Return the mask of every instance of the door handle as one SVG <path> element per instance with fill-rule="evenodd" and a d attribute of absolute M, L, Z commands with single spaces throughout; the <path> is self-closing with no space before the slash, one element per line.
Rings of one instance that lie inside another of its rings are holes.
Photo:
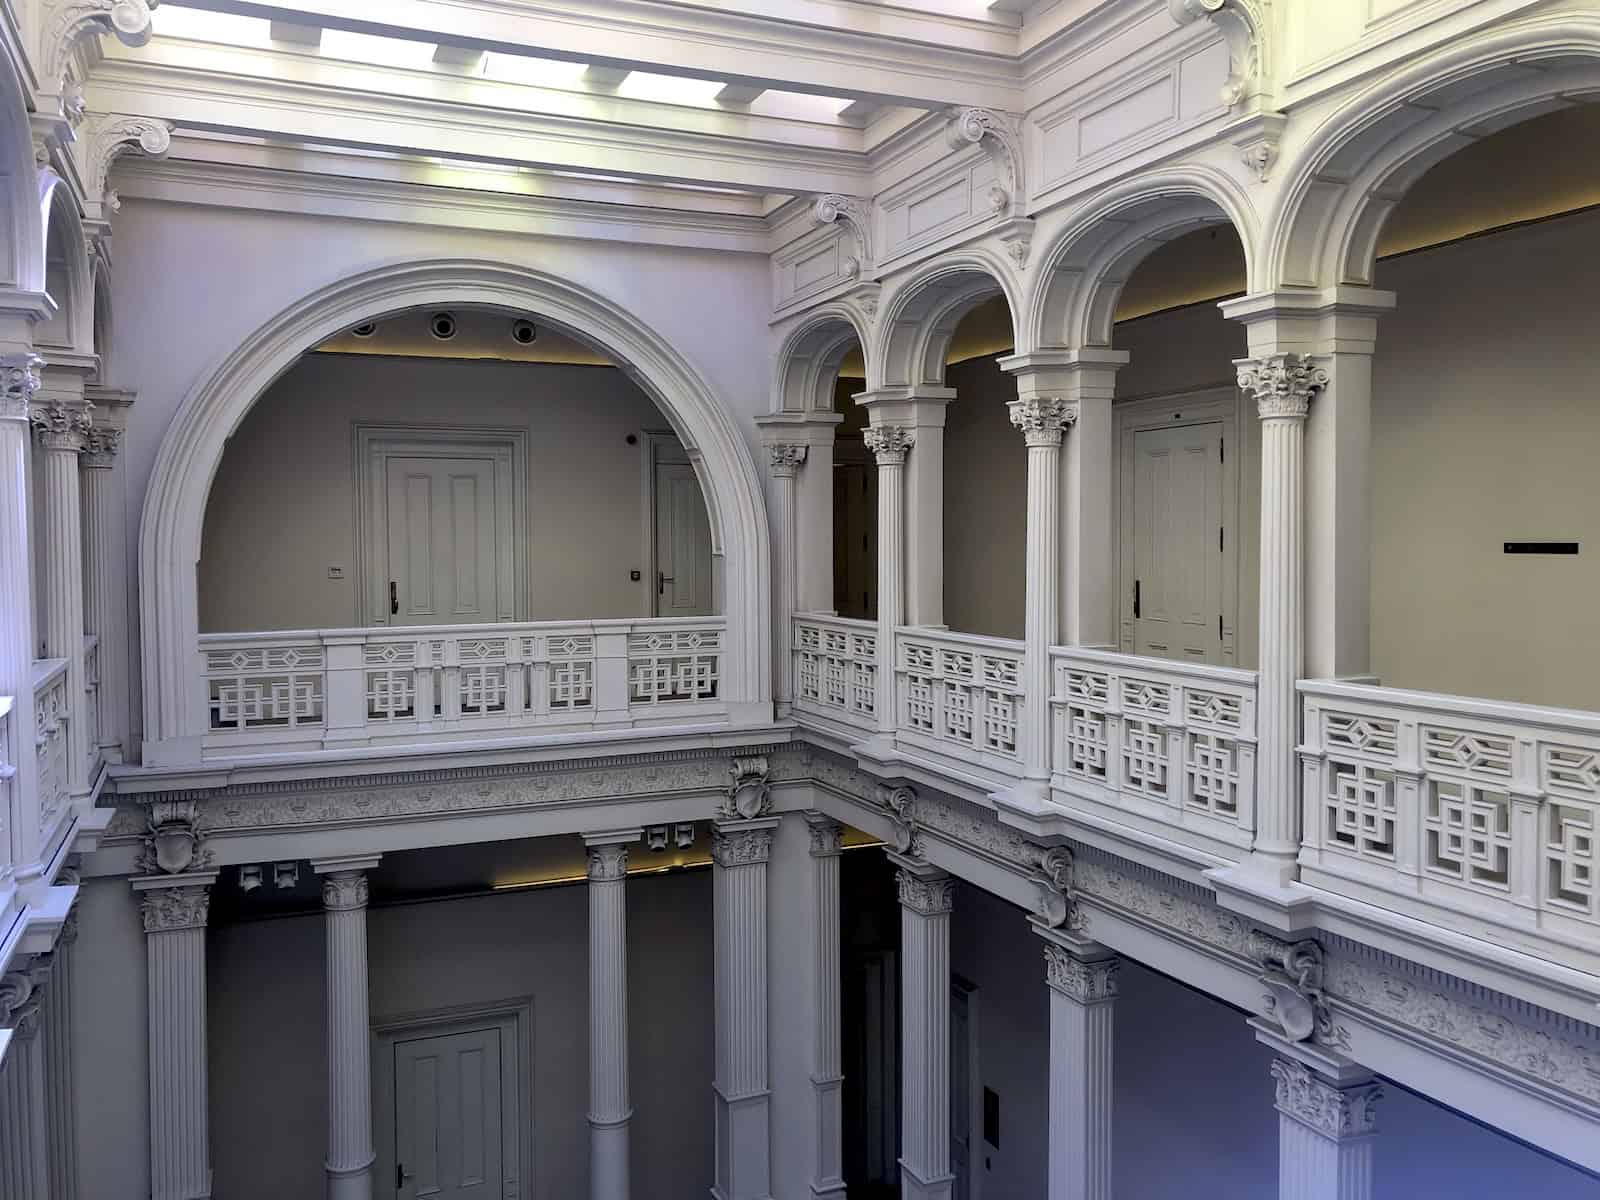
<path fill-rule="evenodd" d="M 658 595 L 664 595 L 665 584 L 675 582 L 674 577 L 668 577 L 658 570 Z"/>
<path fill-rule="evenodd" d="M 397 585 L 396 581 L 391 579 L 389 582 L 389 607 L 391 616 L 398 614 L 398 606 Z"/>
<path fill-rule="evenodd" d="M 397 1193 L 402 1190 L 404 1186 L 405 1174 L 402 1163 L 397 1162 L 396 1167 L 396 1175 L 395 1188 Z"/>
<path fill-rule="evenodd" d="M 1139 619 L 1141 615 L 1141 581 L 1136 578 L 1134 587 L 1133 606 L 1133 614 L 1135 619 Z"/>

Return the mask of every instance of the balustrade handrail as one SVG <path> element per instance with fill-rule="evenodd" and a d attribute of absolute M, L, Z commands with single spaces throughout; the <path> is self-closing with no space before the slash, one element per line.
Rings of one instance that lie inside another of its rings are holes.
<path fill-rule="evenodd" d="M 1302 695 L 1349 702 L 1372 703 L 1426 713 L 1444 713 L 1512 725 L 1569 730 L 1600 736 L 1600 712 L 1528 704 L 1457 695 L 1352 683 L 1340 680 L 1300 680 L 1296 686 Z"/>
<path fill-rule="evenodd" d="M 65 674 L 69 664 L 67 658 L 57 659 L 35 659 L 33 663 L 33 673 L 34 691 L 36 695 L 50 686 L 57 677 Z"/>
<path fill-rule="evenodd" d="M 1129 673 L 1149 673 L 1215 684 L 1227 684 L 1243 688 L 1254 688 L 1257 683 L 1257 671 L 1247 669 L 1189 662 L 1152 656 L 1132 655 L 1116 651 L 1076 646 L 1051 646 L 1050 658 L 1071 660 Z"/>
<path fill-rule="evenodd" d="M 793 617 L 797 621 L 859 632 L 868 632 L 877 630 L 878 623 L 874 620 L 841 616 L 837 614 L 806 612 L 797 612 Z"/>
<path fill-rule="evenodd" d="M 317 641 L 355 639 L 407 639 L 427 637 L 464 637 L 513 634 L 530 631 L 562 633 L 573 632 L 621 632 L 644 625 L 654 629 L 693 628 L 724 624 L 725 619 L 721 614 L 697 617 L 628 617 L 405 626 L 335 627 L 280 630 L 200 633 L 198 642 L 202 647 L 221 644 L 268 644 L 281 641 Z"/>
<path fill-rule="evenodd" d="M 902 625 L 896 627 L 896 637 L 910 637 L 924 641 L 931 641 L 963 650 L 978 650 L 1022 656 L 1025 652 L 1024 641 L 987 635 L 969 634 L 928 626 Z"/>

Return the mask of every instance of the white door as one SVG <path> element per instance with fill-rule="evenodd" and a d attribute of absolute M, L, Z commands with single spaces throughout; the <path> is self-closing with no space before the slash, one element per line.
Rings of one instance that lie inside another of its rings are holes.
<path fill-rule="evenodd" d="M 1223 512 L 1222 423 L 1211 422 L 1136 432 L 1134 448 L 1133 515 L 1133 555 L 1135 653 L 1198 662 L 1220 663 L 1222 654 L 1223 572 Z"/>
<path fill-rule="evenodd" d="M 447 1035 L 401 1040 L 394 1042 L 395 1140 L 397 1170 L 397 1200 L 499 1200 L 505 1175 L 502 1142 L 501 1029 L 488 1028 Z"/>
<path fill-rule="evenodd" d="M 497 527 L 495 463 L 491 458 L 418 456 L 386 458 L 387 535 L 387 571 L 379 587 L 386 589 L 390 624 L 398 626 L 490 622 L 497 619 L 498 591 L 496 540 Z"/>
<path fill-rule="evenodd" d="M 974 1200 L 976 1191 L 973 1167 L 976 1155 L 972 1116 L 973 1070 L 972 1051 L 971 988 L 959 980 L 952 983 L 950 1011 L 950 1088 L 951 1170 L 955 1177 L 951 1200 Z"/>
<path fill-rule="evenodd" d="M 703 616 L 712 612 L 711 581 L 711 548 L 708 520 L 704 501 L 693 467 L 686 463 L 658 462 L 655 468 L 655 521 L 656 585 L 655 616 Z"/>

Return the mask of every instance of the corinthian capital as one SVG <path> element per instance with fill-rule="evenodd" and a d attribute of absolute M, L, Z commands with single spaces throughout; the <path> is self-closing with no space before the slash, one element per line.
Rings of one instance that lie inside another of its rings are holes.
<path fill-rule="evenodd" d="M 184 885 L 180 886 L 151 888 L 141 894 L 141 910 L 144 928 L 147 933 L 169 932 L 205 927 L 209 908 L 209 887 L 204 885 Z"/>
<path fill-rule="evenodd" d="M 1022 432 L 1028 447 L 1045 447 L 1059 445 L 1067 427 L 1076 422 L 1080 410 L 1075 402 L 1070 403 L 1059 397 L 1033 397 L 1008 403 L 1011 423 Z"/>
<path fill-rule="evenodd" d="M 323 897 L 325 909 L 335 911 L 351 911 L 366 908 L 369 900 L 369 888 L 366 871 L 361 870 L 331 872 L 323 876 Z"/>
<path fill-rule="evenodd" d="M 922 915 L 948 914 L 953 908 L 953 880 L 945 874 L 923 875 L 902 869 L 896 875 L 899 902 L 902 907 Z"/>
<path fill-rule="evenodd" d="M 873 453 L 879 466 L 902 465 L 915 441 L 914 431 L 906 426 L 885 424 L 870 426 L 863 430 L 863 440 L 867 449 Z"/>
<path fill-rule="evenodd" d="M 1376 1103 L 1382 1096 L 1381 1086 L 1371 1082 L 1340 1088 L 1320 1078 L 1303 1064 L 1285 1059 L 1276 1059 L 1270 1066 L 1275 1082 L 1276 1106 L 1279 1112 L 1334 1140 L 1367 1135 L 1376 1131 Z"/>
<path fill-rule="evenodd" d="M 587 846 L 587 879 L 592 882 L 617 882 L 626 879 L 628 858 L 628 845 L 620 843 L 602 843 Z"/>
<path fill-rule="evenodd" d="M 777 477 L 793 477 L 806 459 L 808 447 L 804 444 L 773 444 L 768 446 L 770 468 L 773 475 Z"/>
<path fill-rule="evenodd" d="M 1120 961 L 1115 958 L 1084 960 L 1054 944 L 1046 944 L 1044 948 L 1047 984 L 1050 988 L 1082 1004 L 1102 1003 L 1115 999 L 1118 993 L 1117 975 Z"/>
<path fill-rule="evenodd" d="M 29 418 L 39 443 L 44 449 L 79 453 L 85 449 L 92 426 L 91 408 L 87 405 L 68 403 L 58 400 L 49 400 L 30 406 Z"/>
<path fill-rule="evenodd" d="M 1259 418 L 1304 419 L 1308 414 L 1312 397 L 1329 384 L 1329 374 L 1309 356 L 1286 352 L 1250 359 L 1235 360 L 1238 386 L 1256 399 Z"/>
<path fill-rule="evenodd" d="M 29 352 L 0 356 L 0 420 L 28 420 L 33 399 L 41 385 L 41 369 L 45 362 L 39 355 Z"/>
<path fill-rule="evenodd" d="M 122 435 L 122 430 L 103 426 L 92 426 L 87 434 L 85 450 L 80 465 L 92 469 L 111 469 L 120 450 Z"/>

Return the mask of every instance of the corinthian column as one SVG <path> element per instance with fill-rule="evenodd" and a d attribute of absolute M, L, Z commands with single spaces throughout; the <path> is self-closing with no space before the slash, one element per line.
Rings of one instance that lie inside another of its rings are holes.
<path fill-rule="evenodd" d="M 767 870 L 776 818 L 717 821 L 713 837 L 715 928 L 715 1048 L 716 1162 L 713 1195 L 719 1200 L 766 1200 L 770 1195 L 770 1092 L 768 1078 L 768 979 Z"/>
<path fill-rule="evenodd" d="M 367 940 L 368 871 L 377 866 L 380 857 L 371 855 L 362 857 L 312 860 L 312 869 L 322 877 L 326 935 L 328 1069 L 329 1091 L 329 1148 L 326 1166 L 328 1200 L 369 1200 L 373 1193 L 371 1167 L 375 1157 L 372 1132 Z"/>
<path fill-rule="evenodd" d="M 123 412 L 132 401 L 130 393 L 91 387 L 85 393 L 95 401 L 94 421 L 82 459 L 85 630 L 99 638 L 98 667 L 99 749 L 108 761 L 122 761 L 130 725 L 127 540 L 125 479 L 121 454 Z"/>
<path fill-rule="evenodd" d="M 1296 683 L 1302 672 L 1304 635 L 1303 482 L 1305 424 L 1313 398 L 1327 383 L 1327 373 L 1306 355 L 1283 353 L 1236 361 L 1240 389 L 1255 399 L 1261 423 L 1260 614 L 1257 717 L 1258 725 L 1256 831 L 1250 866 L 1272 886 L 1293 880 L 1300 837 L 1300 811 L 1296 755 L 1299 727 Z"/>
<path fill-rule="evenodd" d="M 33 573 L 29 545 L 29 505 L 27 460 L 30 408 L 39 387 L 42 359 L 30 352 L 0 356 L 0 695 L 12 696 L 13 746 L 31 745 L 31 732 L 35 729 L 32 663 L 34 658 L 32 604 Z M 0 846 L 0 858 L 23 864 L 39 858 L 35 754 L 13 751 L 10 811 L 0 815 L 0 839 L 9 839 L 9 845 Z M 10 870 L 0 870 L 0 892 L 5 892 Z M 0 918 L 10 920 L 0 902 Z"/>
<path fill-rule="evenodd" d="M 210 887 L 218 873 L 209 871 L 137 878 L 130 883 L 139 892 L 147 947 L 151 1186 L 151 1200 L 210 1200 L 211 1170 L 209 1157 L 205 942 Z"/>
<path fill-rule="evenodd" d="M 1279 1200 L 1371 1200 L 1373 1193 L 1376 1104 L 1383 1092 L 1368 1074 L 1355 1069 L 1334 1080 L 1291 1058 L 1278 1058 L 1271 1063 L 1279 1121 Z"/>
<path fill-rule="evenodd" d="M 629 1122 L 631 1117 L 628 1059 L 626 924 L 625 900 L 628 845 L 638 840 L 641 830 L 636 829 L 587 835 L 589 913 L 590 1137 L 591 1158 L 590 1189 L 591 1200 L 627 1200 L 630 1190 Z"/>
<path fill-rule="evenodd" d="M 82 376 L 76 370 L 50 371 L 30 416 L 42 457 L 43 505 L 41 528 L 44 554 L 44 637 L 46 657 L 68 660 L 67 683 L 70 712 L 67 734 L 69 792 L 75 797 L 88 792 L 88 732 L 85 716 L 83 565 L 79 456 L 85 449 L 91 426 L 91 408 L 82 396 Z"/>
<path fill-rule="evenodd" d="M 77 936 L 77 915 L 75 907 L 69 914 L 56 944 L 51 981 L 45 998 L 46 1078 L 51 1200 L 77 1200 L 76 1108 L 76 1076 L 73 1052 L 72 1007 L 75 967 L 73 949 Z M 63 872 L 60 883 L 76 882 L 76 876 Z"/>
<path fill-rule="evenodd" d="M 49 1162 L 48 1111 L 45 1087 L 45 1047 L 42 1032 L 44 992 L 52 967 L 52 954 L 36 956 L 21 969 L 0 979 L 0 1018 L 12 1032 L 0 1080 L 0 1194 L 39 1200 L 51 1200 Z"/>
<path fill-rule="evenodd" d="M 1045 940 L 1046 979 L 1050 990 L 1050 1060 L 1048 1200 L 1112 1200 L 1113 1014 L 1117 988 L 1118 960 L 1104 947 L 1036 924 L 1035 929 Z"/>
<path fill-rule="evenodd" d="M 797 598 L 798 542 L 796 498 L 796 478 L 807 454 L 807 445 L 792 443 L 773 443 L 768 445 L 769 464 L 774 484 L 774 512 L 773 517 L 775 618 L 776 622 L 777 700 L 781 706 L 793 701 L 793 668 L 792 627 Z"/>
<path fill-rule="evenodd" d="M 908 454 L 916 439 L 908 425 L 875 424 L 863 430 L 864 445 L 875 457 L 878 469 L 878 611 L 876 712 L 880 734 L 891 739 L 897 724 L 895 696 L 896 630 L 905 619 L 904 590 L 906 574 L 904 472 Z"/>
<path fill-rule="evenodd" d="M 810 884 L 812 951 L 812 983 L 811 1078 L 814 1096 L 811 1184 L 812 1196 L 843 1200 L 846 1192 L 842 1172 L 842 1102 L 840 940 L 840 861 L 842 846 L 842 825 L 822 813 L 808 810 L 804 815 L 810 834 Z"/>
<path fill-rule="evenodd" d="M 950 1169 L 950 971 L 949 936 L 954 881 L 946 874 L 916 859 L 890 854 L 899 867 L 897 879 L 902 921 L 902 1114 L 901 1195 L 908 1200 L 949 1200 L 955 1179 Z"/>

